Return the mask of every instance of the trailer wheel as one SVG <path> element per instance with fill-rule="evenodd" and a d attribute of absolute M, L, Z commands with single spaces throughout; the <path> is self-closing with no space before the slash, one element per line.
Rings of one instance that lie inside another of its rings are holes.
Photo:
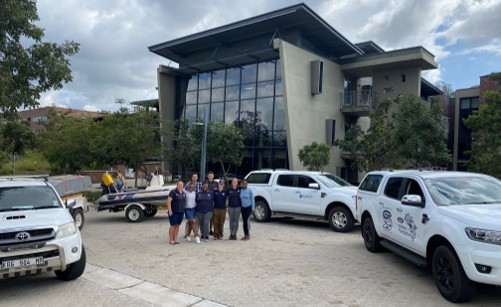
<path fill-rule="evenodd" d="M 132 205 L 128 207 L 126 211 L 126 217 L 129 222 L 133 223 L 137 223 L 141 222 L 144 218 L 144 213 L 140 206 L 136 205 Z"/>
<path fill-rule="evenodd" d="M 145 217 L 151 217 L 155 216 L 158 211 L 158 209 L 156 207 L 152 206 L 147 206 L 145 210 L 144 209 L 144 213 Z"/>

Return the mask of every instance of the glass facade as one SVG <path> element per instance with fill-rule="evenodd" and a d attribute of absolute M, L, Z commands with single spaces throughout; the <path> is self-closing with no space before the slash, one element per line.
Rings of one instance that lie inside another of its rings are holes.
<path fill-rule="evenodd" d="M 474 111 L 479 109 L 479 97 L 470 97 L 468 98 L 461 98 L 460 101 L 459 119 L 458 136 L 458 159 L 470 159 L 469 151 L 471 150 L 471 133 L 469 129 L 464 125 L 463 120 L 471 115 Z"/>
<path fill-rule="evenodd" d="M 178 118 L 183 116 L 193 123 L 203 117 L 204 106 L 208 108 L 210 121 L 222 121 L 228 125 L 233 124 L 240 128 L 245 138 L 245 147 L 242 153 L 242 164 L 231 171 L 243 176 L 252 170 L 264 168 L 288 168 L 284 105 L 280 69 L 280 59 L 261 62 L 209 72 L 202 73 L 186 76 L 186 91 L 185 100 L 178 103 L 176 113 Z M 219 166 L 208 167 L 217 173 Z"/>

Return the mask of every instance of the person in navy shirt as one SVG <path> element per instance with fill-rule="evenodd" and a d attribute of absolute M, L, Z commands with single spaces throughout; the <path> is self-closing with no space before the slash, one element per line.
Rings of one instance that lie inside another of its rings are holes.
<path fill-rule="evenodd" d="M 213 217 L 213 213 L 214 191 L 209 191 L 209 186 L 207 182 L 204 182 L 202 186 L 202 190 L 197 193 L 196 202 L 197 202 L 196 209 L 196 217 L 200 226 L 201 236 L 201 240 L 207 242 L 209 238 L 209 233 L 210 221 Z"/>
<path fill-rule="evenodd" d="M 224 190 L 224 181 L 220 180 L 218 184 L 218 188 L 214 192 L 214 211 L 213 215 L 214 227 L 214 240 L 222 240 L 223 236 L 224 225 L 226 216 L 226 209 L 227 191 Z"/>
<path fill-rule="evenodd" d="M 238 185 L 238 179 L 234 177 L 231 183 L 231 187 L 227 189 L 228 203 L 228 210 L 230 225 L 230 235 L 229 240 L 237 240 L 237 234 L 239 226 L 239 219 L 241 212 L 240 188 Z"/>
<path fill-rule="evenodd" d="M 179 231 L 179 227 L 182 222 L 186 204 L 186 195 L 184 190 L 182 181 L 178 181 L 175 189 L 171 190 L 168 197 L 167 201 L 167 205 L 170 225 L 169 232 L 169 244 L 178 244 L 177 240 L 177 236 Z"/>

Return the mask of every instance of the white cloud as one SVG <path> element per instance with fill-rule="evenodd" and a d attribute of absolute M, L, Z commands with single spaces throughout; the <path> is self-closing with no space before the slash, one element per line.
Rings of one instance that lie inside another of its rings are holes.
<path fill-rule="evenodd" d="M 95 105 L 85 105 L 83 108 L 83 110 L 87 111 L 96 112 L 97 112 L 101 110 Z"/>

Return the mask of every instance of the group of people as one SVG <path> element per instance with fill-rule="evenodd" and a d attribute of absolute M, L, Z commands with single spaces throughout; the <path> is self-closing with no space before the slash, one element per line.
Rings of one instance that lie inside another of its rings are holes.
<path fill-rule="evenodd" d="M 178 181 L 175 189 L 170 192 L 167 201 L 167 205 L 170 224 L 169 233 L 169 242 L 171 245 L 180 243 L 177 240 L 179 229 L 184 217 L 187 219 L 185 231 L 185 238 L 191 242 L 191 233 L 193 232 L 197 243 L 209 241 L 209 235 L 213 234 L 215 240 L 222 240 L 227 211 L 229 216 L 230 232 L 229 240 L 236 240 L 239 225 L 240 214 L 243 220 L 244 235 L 241 240 L 250 240 L 250 217 L 253 213 L 255 207 L 254 194 L 244 179 L 239 187 L 238 179 L 234 178 L 229 188 L 225 189 L 225 181 L 216 182 L 214 179 L 214 173 L 209 171 L 207 180 L 202 183 L 198 181 L 198 173 L 193 173 L 190 181 L 184 186 L 183 181 Z"/>

